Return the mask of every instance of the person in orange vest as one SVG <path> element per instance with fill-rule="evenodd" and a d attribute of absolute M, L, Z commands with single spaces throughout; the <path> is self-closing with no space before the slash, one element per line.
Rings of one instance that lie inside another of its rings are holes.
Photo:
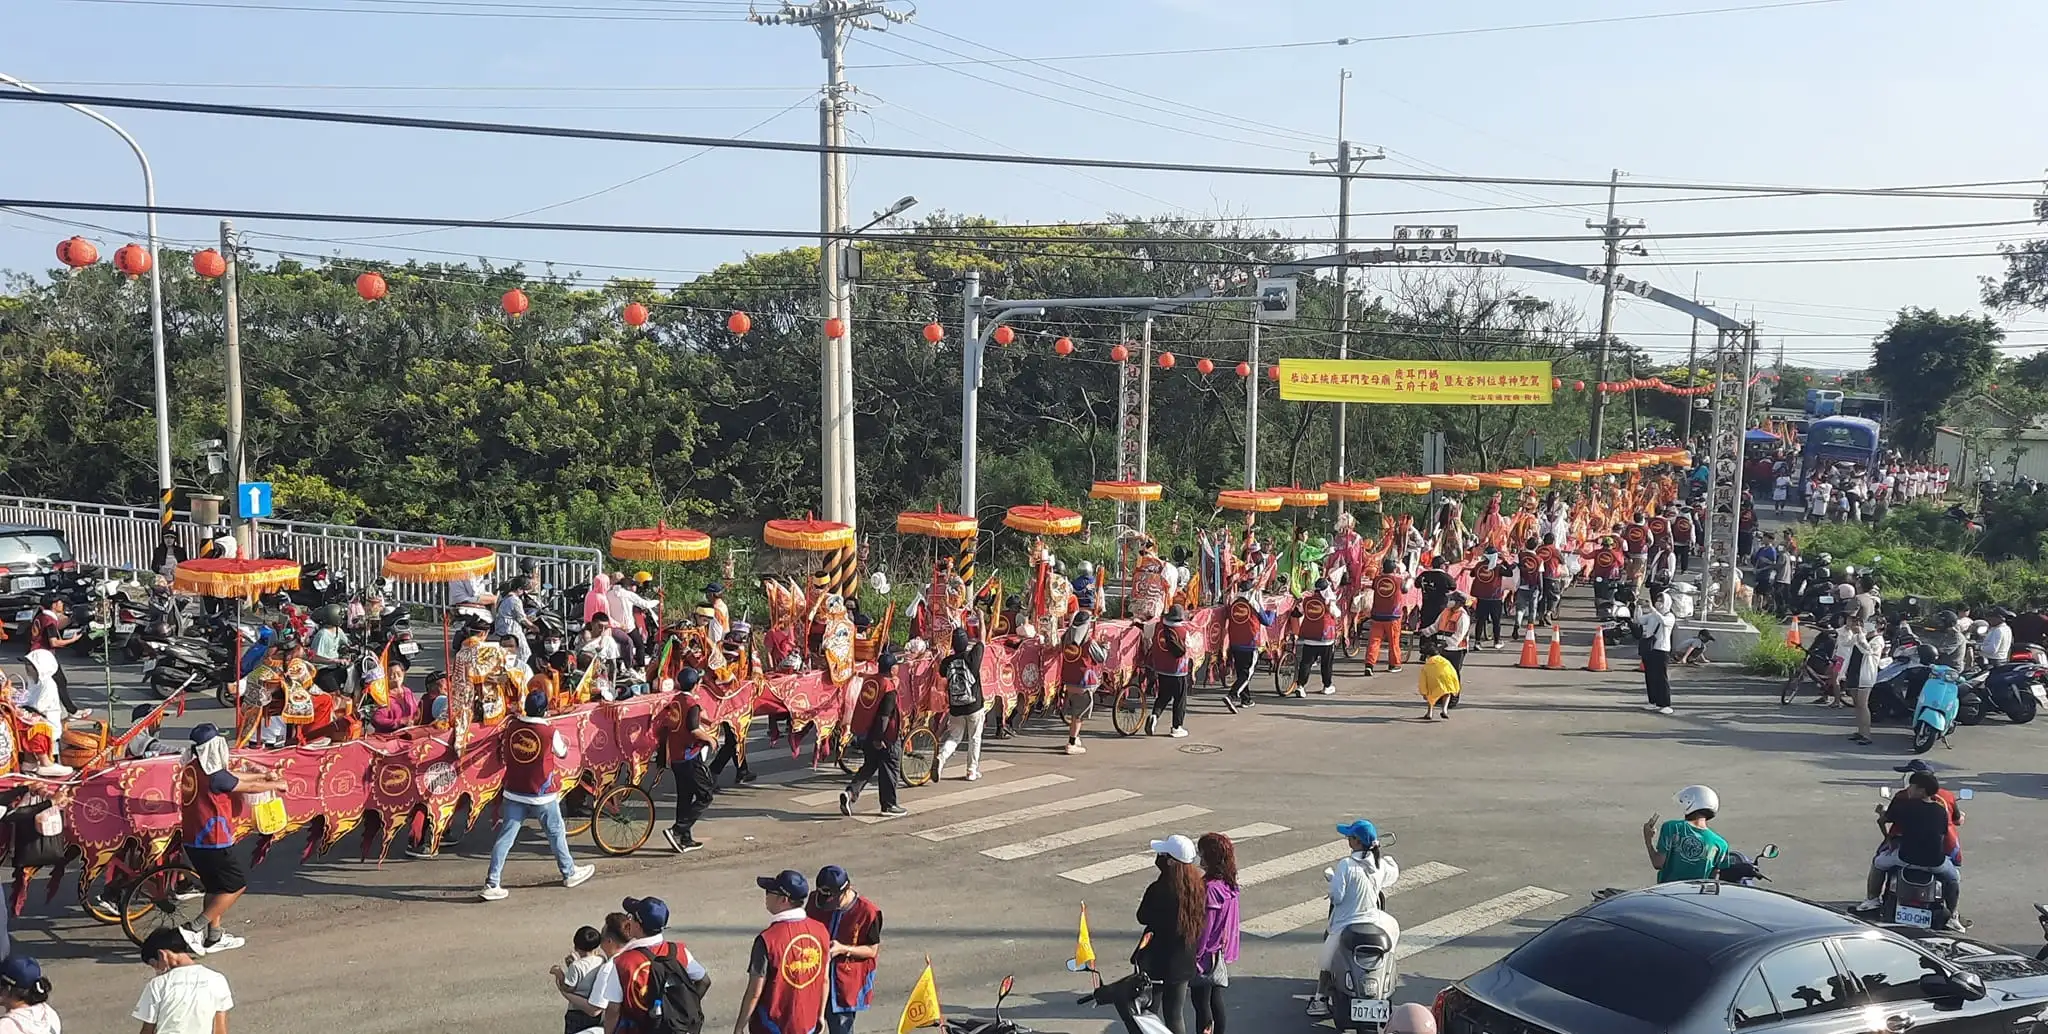
<path fill-rule="evenodd" d="M 1231 599 L 1225 610 L 1224 635 L 1232 681 L 1224 697 L 1232 709 L 1254 706 L 1250 684 L 1259 651 L 1275 616 L 1272 611 L 1259 605 L 1255 598 L 1250 581 L 1240 583 L 1238 594 Z"/>
<path fill-rule="evenodd" d="M 875 974 L 882 945 L 883 912 L 869 899 L 856 893 L 844 868 L 828 864 L 817 873 L 816 888 L 806 906 L 807 914 L 830 930 L 831 989 L 826 1018 L 827 1034 L 851 1034 L 857 1015 L 870 1007 Z"/>
<path fill-rule="evenodd" d="M 1293 683 L 1285 695 L 1305 697 L 1305 685 L 1312 666 L 1319 669 L 1323 695 L 1335 695 L 1332 673 L 1334 646 L 1343 616 L 1327 579 L 1318 578 L 1310 590 L 1299 596 L 1290 620 L 1296 639 L 1297 664 Z"/>
<path fill-rule="evenodd" d="M 733 1030 L 734 1034 L 818 1034 L 822 1031 L 832 984 L 829 950 L 832 944 L 832 932 L 805 911 L 810 890 L 807 878 L 799 871 L 785 870 L 773 876 L 757 877 L 756 884 L 764 893 L 764 904 L 771 917 L 768 925 L 753 941 L 748 968 L 749 980 Z"/>
<path fill-rule="evenodd" d="M 1402 596 L 1410 588 L 1410 580 L 1403 574 L 1398 562 L 1390 557 L 1382 561 L 1381 572 L 1372 582 L 1371 625 L 1368 639 L 1366 673 L 1371 674 L 1373 664 L 1378 658 L 1382 641 L 1387 642 L 1389 651 L 1387 672 L 1401 671 L 1401 645 L 1400 636 L 1403 619 Z"/>

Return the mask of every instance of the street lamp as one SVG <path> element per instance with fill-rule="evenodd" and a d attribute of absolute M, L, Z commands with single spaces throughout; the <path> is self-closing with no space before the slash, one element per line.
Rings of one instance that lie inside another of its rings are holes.
<path fill-rule="evenodd" d="M 153 173 L 147 156 L 134 137 L 107 116 L 86 105 L 66 102 L 66 107 L 85 115 L 110 129 L 128 145 L 140 164 L 145 190 L 147 247 L 151 261 L 148 273 L 150 290 L 150 310 L 160 495 L 159 508 L 161 524 L 166 530 L 171 522 L 173 487 L 165 343 L 155 195 Z M 48 93 L 40 87 L 0 72 L 0 82 L 30 93 Z"/>
<path fill-rule="evenodd" d="M 913 196 L 906 195 L 895 202 L 886 210 L 875 215 L 869 222 L 853 232 L 857 235 L 863 233 L 877 225 L 901 214 L 919 203 L 918 199 Z"/>

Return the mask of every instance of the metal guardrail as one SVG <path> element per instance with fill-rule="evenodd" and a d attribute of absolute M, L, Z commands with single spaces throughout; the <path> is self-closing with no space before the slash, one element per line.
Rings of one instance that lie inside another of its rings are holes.
<path fill-rule="evenodd" d="M 363 586 L 378 577 L 384 557 L 397 549 L 431 546 L 437 542 L 487 547 L 497 554 L 496 580 L 509 579 L 526 559 L 536 561 L 544 584 L 560 587 L 589 583 L 601 569 L 604 554 L 593 548 L 507 540 L 458 537 L 388 529 L 267 519 L 257 523 L 258 551 L 284 553 L 303 563 L 324 562 L 347 577 L 351 586 Z M 148 571 L 159 544 L 158 519 L 154 508 L 0 495 L 0 522 L 62 530 L 81 566 L 131 571 Z M 439 610 L 449 605 L 445 584 L 400 582 L 395 595 L 401 602 Z M 171 528 L 187 556 L 197 556 L 207 531 L 189 522 L 189 513 L 180 513 Z"/>

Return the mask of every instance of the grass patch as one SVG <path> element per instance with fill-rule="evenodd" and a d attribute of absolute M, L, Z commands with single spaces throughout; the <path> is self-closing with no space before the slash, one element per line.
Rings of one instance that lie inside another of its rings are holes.
<path fill-rule="evenodd" d="M 1789 677 L 1805 659 L 1804 650 L 1785 643 L 1783 627 L 1769 614 L 1752 610 L 1742 610 L 1739 616 L 1758 630 L 1759 640 L 1742 658 L 1743 669 L 1748 674 L 1779 678 Z"/>

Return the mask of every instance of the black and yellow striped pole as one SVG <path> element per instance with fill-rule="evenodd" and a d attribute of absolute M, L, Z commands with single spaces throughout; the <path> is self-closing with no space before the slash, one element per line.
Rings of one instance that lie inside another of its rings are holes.
<path fill-rule="evenodd" d="M 828 554 L 824 568 L 826 579 L 827 591 L 851 600 L 857 593 L 859 585 L 856 549 L 850 546 L 835 548 Z"/>
<path fill-rule="evenodd" d="M 971 591 L 975 580 L 976 541 L 975 536 L 969 536 L 960 540 L 959 549 L 954 561 L 954 569 Z"/>

